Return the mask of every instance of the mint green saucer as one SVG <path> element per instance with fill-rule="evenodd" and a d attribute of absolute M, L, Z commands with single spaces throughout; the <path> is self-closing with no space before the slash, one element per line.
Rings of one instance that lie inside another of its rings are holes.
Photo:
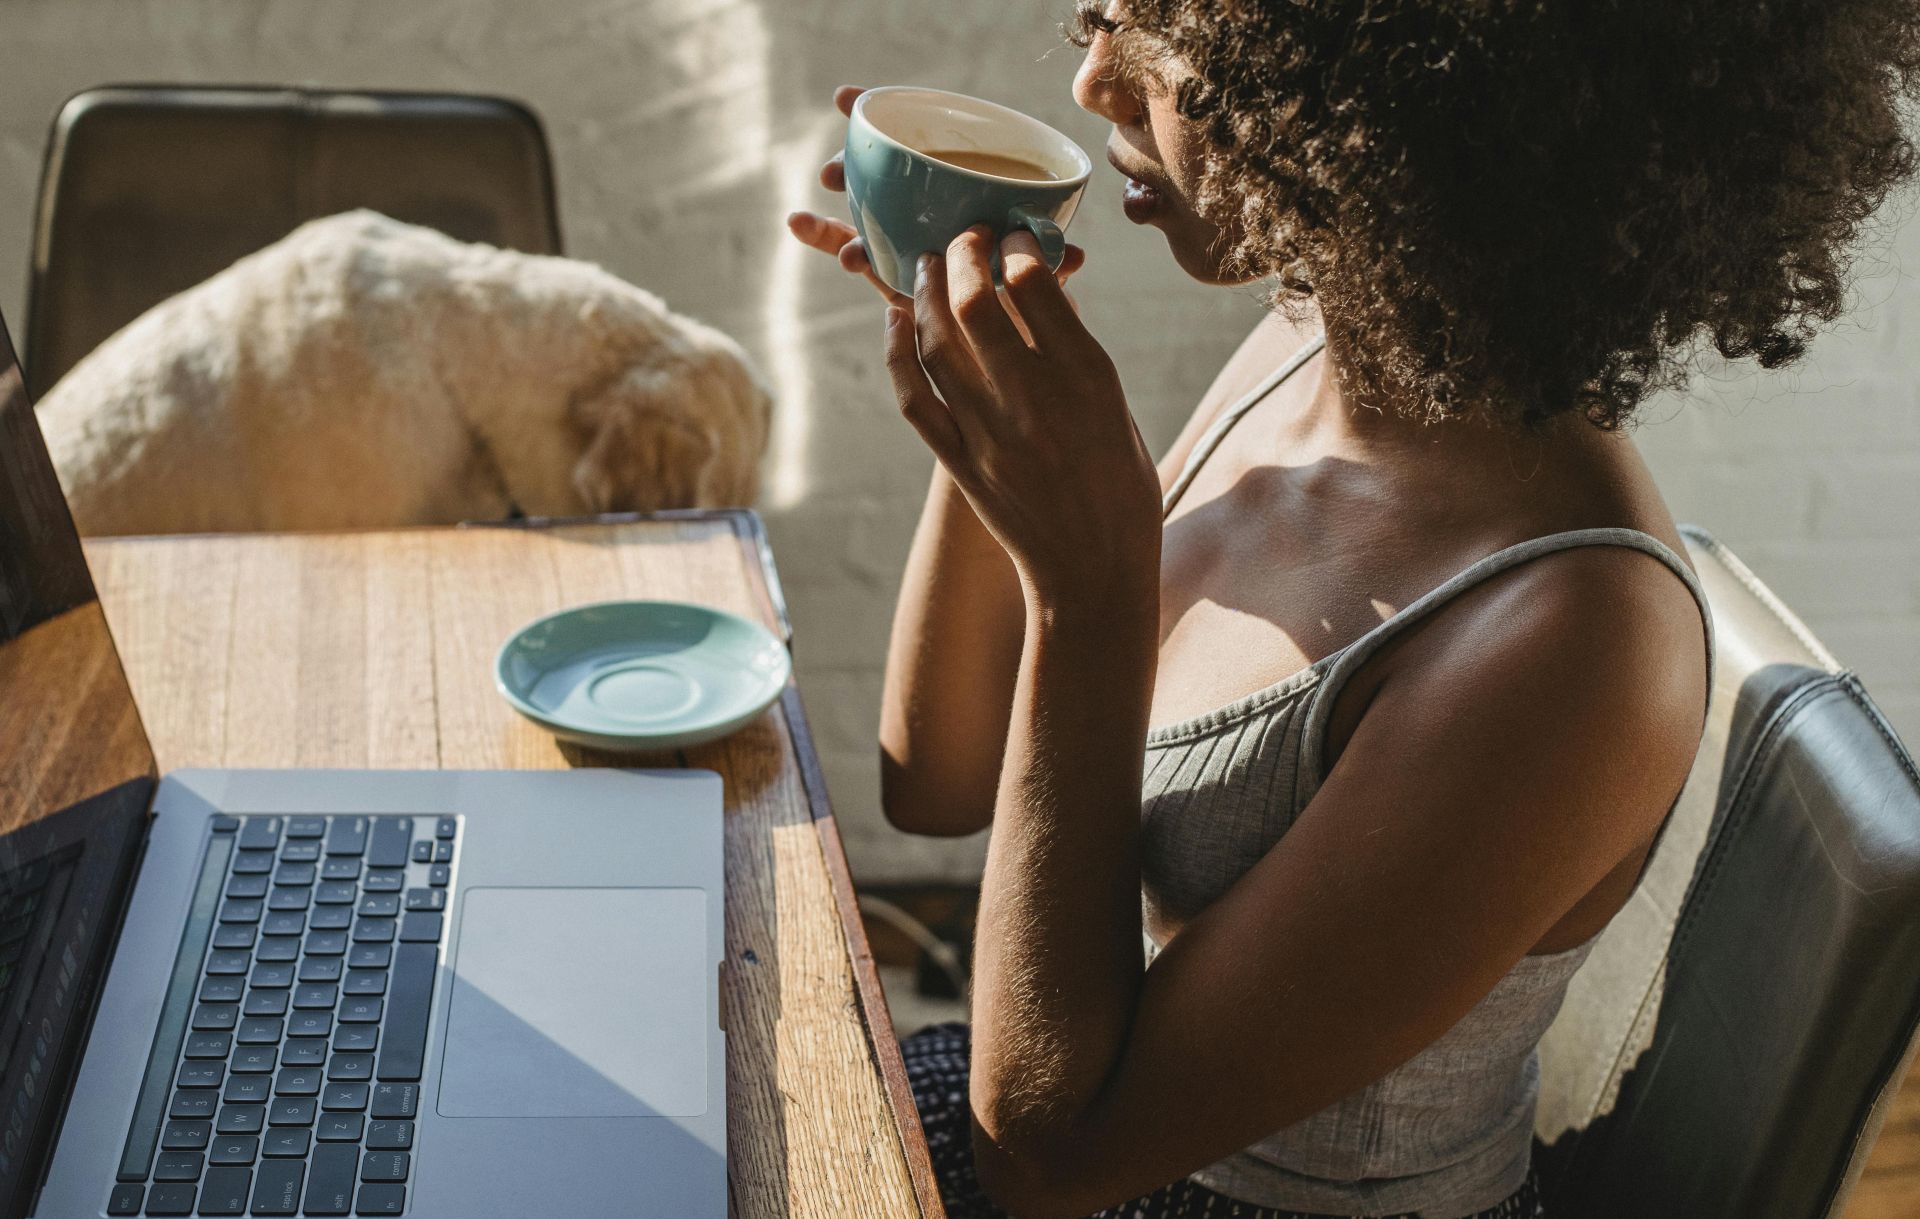
<path fill-rule="evenodd" d="M 525 626 L 502 646 L 495 659 L 495 687 L 518 712 L 561 738 L 600 749 L 623 751 L 675 749 L 715 740 L 745 725 L 778 699 L 791 671 L 787 649 L 763 627 L 729 613 L 696 604 L 661 601 L 620 601 L 579 606 L 543 617 Z"/>

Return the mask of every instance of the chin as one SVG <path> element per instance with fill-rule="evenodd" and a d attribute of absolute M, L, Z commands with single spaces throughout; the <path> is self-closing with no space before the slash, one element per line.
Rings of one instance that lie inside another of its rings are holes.
<path fill-rule="evenodd" d="M 1230 269 L 1225 251 L 1228 245 L 1218 228 L 1184 218 L 1156 218 L 1151 223 L 1162 232 L 1172 256 L 1183 271 L 1198 282 L 1220 286 L 1231 286 L 1254 282 L 1259 276 L 1242 274 Z"/>
<path fill-rule="evenodd" d="M 1256 281 L 1260 276 L 1243 274 L 1229 269 L 1217 249 L 1217 242 L 1210 239 L 1203 244 L 1184 242 L 1176 234 L 1166 233 L 1168 245 L 1173 258 L 1183 271 L 1196 281 L 1214 286 L 1236 286 Z"/>

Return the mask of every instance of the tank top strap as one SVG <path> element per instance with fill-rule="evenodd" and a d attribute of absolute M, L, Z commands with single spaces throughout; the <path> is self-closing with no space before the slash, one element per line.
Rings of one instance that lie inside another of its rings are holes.
<path fill-rule="evenodd" d="M 1204 432 L 1186 458 L 1173 483 L 1163 496 L 1163 519 L 1183 494 L 1203 463 L 1238 420 L 1267 395 L 1287 380 L 1325 347 L 1325 335 L 1322 331 L 1310 339 L 1276 369 L 1224 411 Z"/>
<path fill-rule="evenodd" d="M 1703 620 L 1709 706 L 1711 701 L 1715 670 L 1713 617 L 1705 590 L 1690 565 L 1663 542 L 1642 530 L 1612 527 L 1567 531 L 1539 537 L 1510 546 L 1478 561 L 1419 598 L 1337 653 L 1315 692 L 1303 727 L 1300 764 L 1301 808 L 1323 780 L 1323 748 L 1329 720 L 1338 692 L 1365 661 L 1396 637 L 1464 593 L 1492 577 L 1544 555 L 1587 546 L 1615 546 L 1641 551 L 1659 560 L 1681 580 L 1692 595 Z"/>

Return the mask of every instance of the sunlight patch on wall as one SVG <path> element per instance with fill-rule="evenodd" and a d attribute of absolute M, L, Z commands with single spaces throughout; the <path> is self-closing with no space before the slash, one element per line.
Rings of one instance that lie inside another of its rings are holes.
<path fill-rule="evenodd" d="M 772 252 L 763 307 L 763 321 L 776 413 L 771 440 L 772 463 L 764 493 L 765 505 L 776 510 L 791 507 L 804 497 L 809 487 L 809 441 L 813 422 L 812 385 L 813 377 L 803 284 L 806 259 L 825 259 L 782 234 Z M 806 124 L 799 135 L 774 147 L 769 159 L 779 218 L 811 205 L 811 188 L 830 143 L 830 135 L 841 127 L 838 115 L 823 115 Z"/>
<path fill-rule="evenodd" d="M 685 151 L 678 173 L 659 193 L 660 200 L 671 202 L 707 195 L 745 183 L 767 168 L 773 144 L 773 107 L 770 88 L 770 38 L 760 7 L 749 2 L 718 7 L 710 0 L 655 0 L 651 15 L 670 30 L 659 42 L 663 70 L 675 86 L 657 102 L 627 114 L 627 120 L 679 129 L 677 141 Z"/>

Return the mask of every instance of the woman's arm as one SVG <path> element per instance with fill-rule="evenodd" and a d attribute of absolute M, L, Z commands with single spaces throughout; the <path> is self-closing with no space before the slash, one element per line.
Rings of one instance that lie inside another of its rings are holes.
<path fill-rule="evenodd" d="M 899 592 L 888 655 L 880 729 L 882 804 L 891 823 L 906 832 L 962 836 L 987 828 L 991 823 L 1024 634 L 1024 609 L 1014 565 L 976 516 L 944 468 L 937 464 Z M 1268 312 L 1221 369 L 1158 464 L 1159 482 L 1163 491 L 1176 478 L 1196 442 L 1224 409 L 1253 387 L 1316 332 L 1317 318 L 1298 323 Z"/>
<path fill-rule="evenodd" d="M 968 835 L 991 825 L 1024 633 L 1025 609 L 1012 561 L 979 521 L 945 469 L 937 463 L 897 600 L 887 662 L 880 729 L 882 805 L 890 822 L 904 831 L 937 835 Z M 1171 484 L 1200 436 L 1219 414 L 1311 336 L 1318 323 L 1296 324 L 1271 312 L 1254 328 L 1219 373 L 1158 465 L 1161 488 Z"/>
<path fill-rule="evenodd" d="M 1566 552 L 1509 572 L 1447 605 L 1399 647 L 1327 780 L 1283 841 L 1143 967 L 1139 935 L 1139 817 L 1144 738 L 1154 681 L 1159 527 L 1155 481 L 1110 363 L 1063 300 L 1024 233 L 1002 243 L 1006 282 L 1033 338 L 1017 336 L 992 294 L 985 232 L 969 232 L 921 272 L 913 313 L 889 309 L 886 356 L 901 406 L 1014 566 L 1026 611 L 977 936 L 971 1097 L 977 1170 L 987 1191 L 1021 1219 L 1081 1215 L 1177 1179 L 1313 1112 L 1389 1071 L 1449 1030 L 1588 892 L 1650 837 L 1685 776 L 1698 738 L 1705 683 L 1697 610 L 1666 569 L 1633 552 Z"/>
<path fill-rule="evenodd" d="M 1698 737 L 1705 684 L 1698 614 L 1684 588 L 1659 564 L 1633 552 L 1573 551 L 1510 572 L 1443 610 L 1406 643 L 1321 788 L 1282 841 L 1141 969 L 1138 942 L 1138 791 L 1092 780 L 1105 772 L 1139 773 L 1120 762 L 1133 730 L 1089 714 L 1089 708 L 1137 705 L 1140 677 L 1114 662 L 1113 626 L 1081 620 L 1061 647 L 1037 630 L 1029 634 L 985 881 L 975 964 L 972 1099 L 977 1171 L 986 1191 L 1020 1219 L 1079 1216 L 1155 1189 L 1309 1116 L 1403 1063 L 1451 1029 L 1587 893 L 1649 837 L 1683 781 Z"/>
<path fill-rule="evenodd" d="M 882 807 L 891 824 L 904 831 L 942 836 L 967 835 L 986 828 L 991 820 L 1021 639 L 1021 602 L 1011 563 L 981 524 L 944 469 L 936 464 L 896 603 L 884 680 L 880 735 Z M 911 303 L 879 279 L 854 228 L 843 220 L 798 211 L 788 218 L 789 231 L 802 243 L 834 257 L 845 270 L 865 277 L 889 303 Z M 843 156 L 837 153 L 821 168 L 820 185 L 837 193 L 845 190 Z M 1070 244 L 1056 278 L 1061 285 L 1082 266 L 1084 251 Z M 848 115 L 862 88 L 842 85 L 833 93 L 836 108 Z"/>
<path fill-rule="evenodd" d="M 942 836 L 970 835 L 991 825 L 1022 641 L 1024 608 L 1013 566 L 941 466 L 936 464 L 897 598 L 886 665 L 879 737 L 882 807 L 891 824 L 903 831 Z M 1176 476 L 1193 444 L 1223 406 L 1251 386 L 1305 337 L 1294 325 L 1269 313 L 1222 369 L 1162 461 L 1162 485 Z M 838 219 L 798 211 L 787 222 L 795 237 L 871 281 L 885 299 L 905 305 L 909 302 L 877 279 L 853 227 Z M 831 191 L 845 189 L 840 155 L 824 165 L 820 182 Z M 1083 253 L 1072 245 L 1056 279 L 1062 284 L 1082 265 Z M 844 85 L 835 91 L 835 105 L 846 114 L 862 90 Z"/>
<path fill-rule="evenodd" d="M 991 823 L 1022 641 L 1023 604 L 1012 563 L 980 522 L 943 467 L 936 465 L 897 599 L 885 672 L 880 729 L 882 805 L 890 823 L 904 831 L 934 835 L 966 835 L 985 829 Z"/>

